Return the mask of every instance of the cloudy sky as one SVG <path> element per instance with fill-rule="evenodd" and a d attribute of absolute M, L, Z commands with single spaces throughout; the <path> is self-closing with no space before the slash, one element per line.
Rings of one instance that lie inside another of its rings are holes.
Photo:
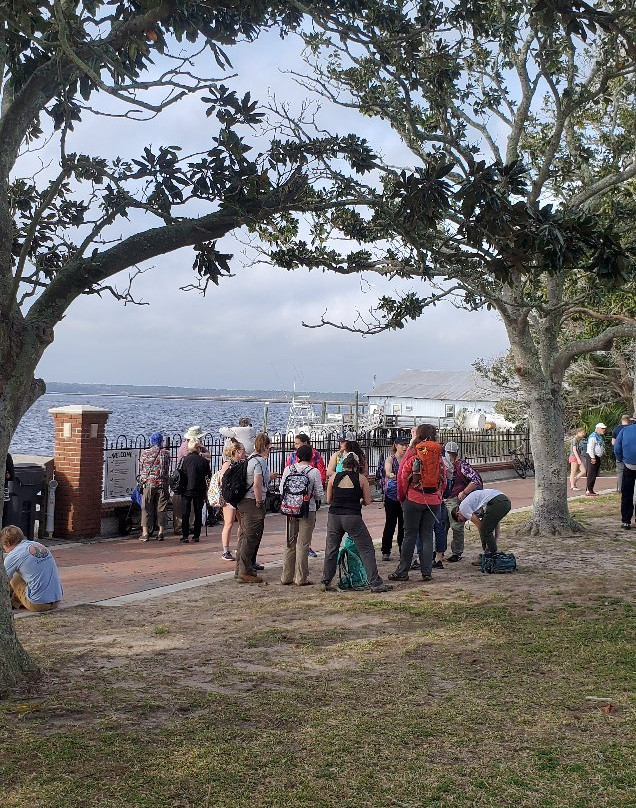
<path fill-rule="evenodd" d="M 325 310 L 331 320 L 353 323 L 357 310 L 368 311 L 379 295 L 413 288 L 405 282 L 388 282 L 377 278 L 341 277 L 320 272 L 286 271 L 246 260 L 243 244 L 229 237 L 218 247 L 235 254 L 232 265 L 235 276 L 210 289 L 207 297 L 178 289 L 192 281 L 192 250 L 183 250 L 153 261 L 153 268 L 136 280 L 135 295 L 150 305 L 126 307 L 108 298 L 86 297 L 75 302 L 56 331 L 55 342 L 47 351 L 38 370 L 46 380 L 218 387 L 289 389 L 295 381 L 299 388 L 337 391 L 370 390 L 375 376 L 379 384 L 405 368 L 466 370 L 477 357 L 492 357 L 506 350 L 504 326 L 492 312 L 462 312 L 443 303 L 401 331 L 366 338 L 330 328 L 307 330 L 301 322 L 317 322 Z M 90 117 L 78 127 L 67 148 L 107 156 L 135 157 L 146 145 L 181 145 L 186 153 L 208 147 L 210 135 L 200 101 L 191 98 L 149 124 Z M 231 83 L 242 91 L 249 89 L 254 98 L 265 100 L 270 93 L 299 106 L 305 94 L 280 70 L 301 68 L 298 40 L 268 35 L 254 44 L 230 51 L 239 79 Z M 322 108 L 322 121 L 327 127 L 361 134 L 393 163 L 404 163 L 405 153 L 394 135 L 380 124 L 350 113 Z M 221 76 L 217 67 L 210 66 L 210 74 Z"/>

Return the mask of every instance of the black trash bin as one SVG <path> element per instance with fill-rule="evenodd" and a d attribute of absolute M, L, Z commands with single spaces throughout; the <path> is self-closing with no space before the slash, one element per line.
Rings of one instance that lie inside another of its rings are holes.
<path fill-rule="evenodd" d="M 25 463 L 15 463 L 15 479 L 9 482 L 9 493 L 10 499 L 9 503 L 7 524 L 19 526 L 28 539 L 38 538 L 34 535 L 36 518 L 41 521 L 44 512 L 42 507 L 46 470 L 43 466 Z"/>

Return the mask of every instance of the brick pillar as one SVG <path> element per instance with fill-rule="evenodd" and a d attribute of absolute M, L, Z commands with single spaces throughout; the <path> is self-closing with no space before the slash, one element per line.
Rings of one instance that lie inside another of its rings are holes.
<path fill-rule="evenodd" d="M 55 475 L 59 485 L 56 492 L 55 515 L 55 537 L 77 540 L 99 536 L 101 528 L 101 516 L 105 427 L 110 411 L 86 405 L 70 406 L 48 409 L 54 420 L 54 453 Z"/>

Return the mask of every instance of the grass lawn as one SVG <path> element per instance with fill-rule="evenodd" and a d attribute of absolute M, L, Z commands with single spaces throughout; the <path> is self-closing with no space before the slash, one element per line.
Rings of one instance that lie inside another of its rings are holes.
<path fill-rule="evenodd" d="M 575 505 L 586 534 L 550 541 L 515 536 L 520 519 L 510 517 L 500 545 L 517 553 L 520 572 L 506 576 L 484 576 L 466 560 L 442 570 L 428 587 L 414 579 L 387 594 L 318 592 L 316 587 L 297 589 L 278 585 L 279 569 L 266 572 L 270 586 L 246 587 L 227 581 L 131 607 L 82 607 L 18 621 L 21 639 L 45 670 L 43 677 L 0 705 L 0 807 L 5 808 L 98 808 L 131 806 L 197 808 L 279 807 L 336 808 L 447 806 L 618 808 L 636 805 L 636 758 L 634 740 L 635 625 L 632 592 L 636 538 L 607 525 L 606 510 L 616 511 L 615 497 Z M 312 563 L 312 578 L 319 580 L 320 561 Z M 383 563 L 383 576 L 393 568 Z"/>

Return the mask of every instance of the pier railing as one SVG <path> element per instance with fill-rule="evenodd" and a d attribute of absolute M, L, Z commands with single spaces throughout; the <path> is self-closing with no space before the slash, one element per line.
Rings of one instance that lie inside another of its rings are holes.
<path fill-rule="evenodd" d="M 451 440 L 459 445 L 461 455 L 474 464 L 486 464 L 510 461 L 513 449 L 530 456 L 529 433 L 527 429 L 519 430 L 474 430 L 448 429 L 439 431 L 438 438 L 442 445 Z M 391 452 L 394 440 L 399 437 L 411 437 L 409 429 L 377 427 L 377 429 L 356 435 L 348 432 L 347 437 L 358 441 L 368 460 L 370 475 L 374 475 L 378 467 Z M 272 434 L 272 447 L 269 459 L 270 471 L 280 473 L 284 469 L 286 460 L 295 447 L 293 433 L 283 434 Z M 140 453 L 150 445 L 146 435 L 129 436 L 121 435 L 105 440 L 105 451 L 118 450 L 131 451 L 136 458 L 136 469 L 138 469 Z M 207 433 L 201 438 L 201 442 L 210 455 L 213 472 L 219 469 L 223 461 L 223 452 L 226 439 L 217 434 Z M 319 433 L 310 435 L 313 447 L 322 454 L 326 465 L 333 453 L 339 449 L 340 437 L 336 432 L 329 434 Z M 165 444 L 171 453 L 172 467 L 176 467 L 178 450 L 183 441 L 182 434 L 165 435 Z"/>

